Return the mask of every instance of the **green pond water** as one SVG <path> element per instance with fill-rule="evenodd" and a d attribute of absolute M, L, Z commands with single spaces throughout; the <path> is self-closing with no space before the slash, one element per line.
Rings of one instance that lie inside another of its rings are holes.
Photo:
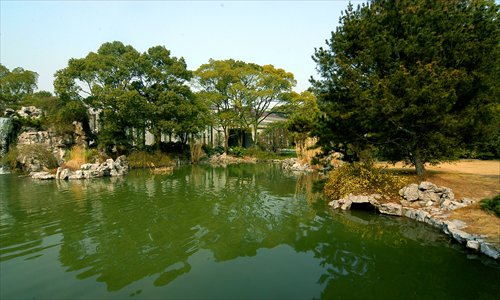
<path fill-rule="evenodd" d="M 295 299 L 500 299 L 500 268 L 498 263 L 488 258 L 471 254 L 432 227 L 408 219 L 378 215 L 372 212 L 334 212 L 324 205 L 324 200 L 311 192 L 312 179 L 307 175 L 284 174 L 276 164 L 257 164 L 213 168 L 206 166 L 183 166 L 170 174 L 152 175 L 147 171 L 133 171 L 124 177 L 82 181 L 38 181 L 9 174 L 0 176 L 0 299 Z"/>

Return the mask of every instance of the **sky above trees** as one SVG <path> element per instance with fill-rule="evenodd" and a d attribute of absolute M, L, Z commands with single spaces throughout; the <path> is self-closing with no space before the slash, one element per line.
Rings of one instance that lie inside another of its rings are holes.
<path fill-rule="evenodd" d="M 144 51 L 155 45 L 163 45 L 172 51 L 172 55 L 185 58 L 189 69 L 194 70 L 211 59 L 235 59 L 264 65 L 268 63 L 293 73 L 297 81 L 296 91 L 302 91 L 310 86 L 308 80 L 310 76 L 316 76 L 315 63 L 311 58 L 315 47 L 323 46 L 338 23 L 340 12 L 347 7 L 348 1 L 339 0 L 331 1 L 91 1 L 1 1 L 0 2 L 0 62 L 9 69 L 20 67 L 37 72 L 39 76 L 38 89 L 52 91 L 55 71 L 65 67 L 70 58 L 85 56 L 89 51 L 96 51 L 102 43 L 116 40 L 133 46 L 139 51 Z M 352 1 L 357 4 L 365 1 Z"/>

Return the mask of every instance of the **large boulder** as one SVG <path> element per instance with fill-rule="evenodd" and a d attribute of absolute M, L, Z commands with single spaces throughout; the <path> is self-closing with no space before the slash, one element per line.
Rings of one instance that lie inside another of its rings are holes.
<path fill-rule="evenodd" d="M 399 192 L 400 196 L 401 196 L 408 201 L 410 201 L 410 202 L 418 200 L 420 195 L 419 194 L 419 186 L 416 184 L 410 184 L 410 185 L 403 187 Z"/>

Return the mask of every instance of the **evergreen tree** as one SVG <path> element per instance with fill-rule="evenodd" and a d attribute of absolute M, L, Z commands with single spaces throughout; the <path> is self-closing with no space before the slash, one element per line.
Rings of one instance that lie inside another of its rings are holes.
<path fill-rule="evenodd" d="M 327 47 L 316 49 L 313 58 L 322 79 L 312 81 L 318 97 L 318 103 L 323 114 L 317 127 L 317 133 L 323 146 L 334 148 L 358 159 L 363 150 L 376 149 L 381 156 L 391 161 L 406 160 L 415 165 L 418 174 L 424 174 L 424 164 L 454 159 L 472 144 L 493 143 L 498 136 L 500 103 L 498 98 L 500 26 L 498 16 L 499 6 L 492 0 L 374 0 L 355 9 L 350 4 L 340 19 L 340 25 L 327 42 Z"/>

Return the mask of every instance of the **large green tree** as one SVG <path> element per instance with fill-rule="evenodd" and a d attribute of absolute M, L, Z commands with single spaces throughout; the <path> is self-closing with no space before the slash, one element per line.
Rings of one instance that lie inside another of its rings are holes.
<path fill-rule="evenodd" d="M 384 157 L 392 161 L 406 160 L 414 164 L 418 174 L 424 174 L 424 163 L 453 159 L 470 144 L 489 142 L 499 129 L 499 51 L 500 29 L 498 15 L 499 6 L 493 1 L 479 0 L 441 0 L 437 1 L 417 0 L 374 0 L 355 9 L 350 4 L 340 19 L 340 25 L 328 40 L 325 48 L 316 49 L 313 58 L 322 79 L 312 80 L 322 113 L 317 131 L 322 145 L 359 157 L 359 153 L 368 148 L 376 149 Z"/>
<path fill-rule="evenodd" d="M 18 106 L 23 99 L 32 94 L 37 87 L 38 74 L 34 71 L 26 70 L 20 67 L 16 67 L 10 71 L 8 68 L 1 64 L 0 65 L 0 109 L 5 109 L 6 107 L 10 107 L 14 108 Z"/>
<path fill-rule="evenodd" d="M 270 65 L 261 66 L 253 63 L 248 63 L 231 59 L 227 60 L 211 60 L 207 63 L 199 67 L 195 74 L 200 90 L 200 95 L 214 111 L 214 123 L 223 129 L 225 152 L 228 148 L 229 130 L 234 128 L 252 131 L 255 143 L 258 127 L 268 116 L 271 112 L 273 107 L 284 101 L 285 97 L 296 83 L 293 74 Z"/>
<path fill-rule="evenodd" d="M 92 52 L 85 57 L 78 59 L 70 59 L 66 68 L 58 71 L 54 85 L 56 93 L 63 99 L 74 100 L 80 100 L 89 107 L 99 112 L 99 120 L 100 124 L 99 139 L 103 146 L 117 145 L 126 147 L 133 143 L 139 147 L 145 143 L 144 134 L 146 130 L 150 130 L 154 135 L 156 143 L 159 147 L 162 133 L 176 135 L 185 141 L 186 134 L 193 134 L 202 130 L 205 124 L 201 122 L 193 123 L 192 119 L 205 120 L 201 117 L 206 110 L 203 106 L 199 104 L 187 84 L 192 76 L 183 58 L 172 57 L 169 50 L 162 46 L 151 47 L 145 53 L 140 53 L 131 46 L 127 46 L 120 42 L 103 43 L 96 53 Z"/>

